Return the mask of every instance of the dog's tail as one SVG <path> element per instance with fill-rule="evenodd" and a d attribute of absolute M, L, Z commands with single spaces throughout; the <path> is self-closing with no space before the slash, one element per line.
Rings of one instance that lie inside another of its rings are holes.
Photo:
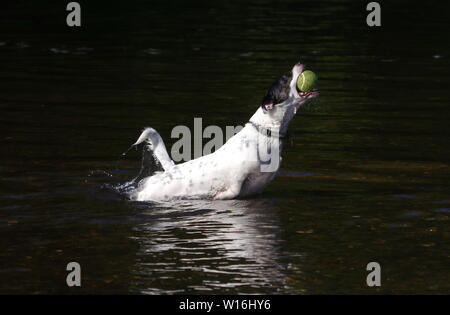
<path fill-rule="evenodd" d="M 153 128 L 147 127 L 143 131 L 136 142 L 124 153 L 124 155 L 132 148 L 144 142 L 149 143 L 150 148 L 153 152 L 153 154 L 164 170 L 166 170 L 176 164 L 173 161 L 169 156 L 164 143 L 161 137 L 157 131 Z"/>

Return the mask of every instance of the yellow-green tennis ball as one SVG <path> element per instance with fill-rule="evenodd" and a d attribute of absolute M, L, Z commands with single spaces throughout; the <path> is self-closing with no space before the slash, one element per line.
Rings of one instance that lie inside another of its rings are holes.
<path fill-rule="evenodd" d="M 313 72 L 309 70 L 307 70 L 302 72 L 299 76 L 297 80 L 297 89 L 303 92 L 309 92 L 313 90 L 315 86 L 318 79 L 317 75 Z"/>

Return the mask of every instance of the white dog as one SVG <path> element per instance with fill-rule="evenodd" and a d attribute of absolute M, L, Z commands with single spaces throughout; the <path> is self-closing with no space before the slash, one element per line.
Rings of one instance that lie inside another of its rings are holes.
<path fill-rule="evenodd" d="M 220 148 L 215 152 L 187 162 L 176 165 L 170 158 L 160 135 L 153 128 L 146 128 L 133 146 L 146 142 L 148 147 L 153 151 L 153 155 L 164 171 L 142 176 L 138 177 L 137 186 L 130 194 L 131 199 L 142 201 L 160 201 L 176 199 L 232 199 L 260 193 L 274 177 L 279 166 L 281 148 L 284 136 L 287 132 L 289 123 L 296 113 L 299 107 L 319 95 L 319 91 L 305 92 L 298 92 L 296 85 L 297 79 L 304 69 L 304 65 L 297 63 L 290 72 L 274 82 L 268 90 L 262 101 L 261 105 L 242 130 L 232 137 Z"/>

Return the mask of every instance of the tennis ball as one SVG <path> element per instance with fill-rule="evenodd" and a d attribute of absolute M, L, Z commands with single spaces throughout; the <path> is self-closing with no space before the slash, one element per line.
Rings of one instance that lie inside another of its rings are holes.
<path fill-rule="evenodd" d="M 307 70 L 302 72 L 299 76 L 297 80 L 297 89 L 303 92 L 308 92 L 312 91 L 318 79 L 317 75 L 313 72 L 309 70 Z"/>

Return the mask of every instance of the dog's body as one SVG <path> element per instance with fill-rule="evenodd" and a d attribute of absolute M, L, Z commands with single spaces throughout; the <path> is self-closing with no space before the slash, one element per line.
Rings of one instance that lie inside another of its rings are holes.
<path fill-rule="evenodd" d="M 298 108 L 308 100 L 317 96 L 319 92 L 298 93 L 296 89 L 297 76 L 303 71 L 303 67 L 300 63 L 295 65 L 290 74 L 282 77 L 271 86 L 264 98 L 261 106 L 241 131 L 227 141 L 223 146 L 213 153 L 181 164 L 175 165 L 168 155 L 164 144 L 158 133 L 152 128 L 146 128 L 134 145 L 144 142 L 149 144 L 155 157 L 165 171 L 141 179 L 136 190 L 131 194 L 131 198 L 140 201 L 148 200 L 157 201 L 176 199 L 231 199 L 248 196 L 261 192 L 274 177 L 279 166 L 281 148 L 283 135 L 287 132 L 288 125 Z M 276 154 L 269 162 L 263 153 L 268 151 Z M 268 162 L 273 164 L 268 166 Z"/>

